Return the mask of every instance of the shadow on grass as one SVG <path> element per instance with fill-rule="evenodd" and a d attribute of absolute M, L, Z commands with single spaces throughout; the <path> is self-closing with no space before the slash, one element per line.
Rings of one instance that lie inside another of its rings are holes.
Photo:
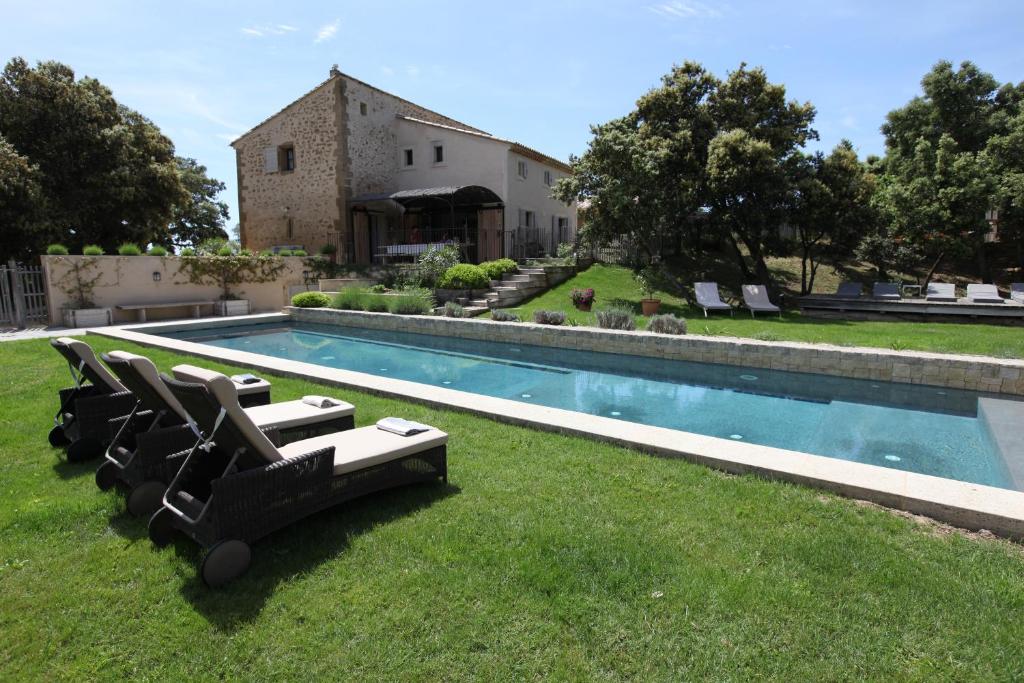
<path fill-rule="evenodd" d="M 244 575 L 221 589 L 211 589 L 205 585 L 199 575 L 199 567 L 204 554 L 201 547 L 179 533 L 172 546 L 160 552 L 173 552 L 188 563 L 180 593 L 209 622 L 222 631 L 233 631 L 259 616 L 267 600 L 281 583 L 313 571 L 345 551 L 353 538 L 461 492 L 460 487 L 450 484 L 413 484 L 385 491 L 344 503 L 299 521 L 255 542 L 252 547 L 252 563 Z M 115 528 L 129 537 L 147 536 L 145 519 L 131 518 L 125 513 Z"/>
<path fill-rule="evenodd" d="M 83 476 L 94 476 L 97 468 L 103 461 L 103 455 L 96 458 L 81 462 L 71 462 L 67 461 L 65 452 L 62 448 L 57 454 L 58 460 L 53 466 L 53 470 L 61 479 L 66 480 L 77 478 Z"/>

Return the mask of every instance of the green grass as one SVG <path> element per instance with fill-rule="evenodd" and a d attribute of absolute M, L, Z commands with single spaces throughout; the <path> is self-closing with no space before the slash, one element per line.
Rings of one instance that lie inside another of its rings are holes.
<path fill-rule="evenodd" d="M 0 343 L 0 652 L 0 667 L 6 680 L 111 679 L 392 680 L 851 680 L 1018 679 L 1023 676 L 1024 552 L 1012 543 L 940 531 L 885 511 L 797 486 L 725 475 L 683 461 L 653 458 L 630 450 L 274 376 L 275 400 L 332 392 L 356 404 L 359 425 L 393 413 L 432 423 L 450 433 L 450 485 L 418 486 L 367 497 L 308 519 L 255 544 L 251 571 L 223 591 L 206 590 L 196 578 L 197 549 L 186 541 L 158 551 L 147 540 L 143 521 L 125 516 L 119 495 L 96 490 L 90 465 L 67 465 L 45 441 L 57 389 L 68 381 L 65 367 L 44 341 Z M 185 357 L 144 349 L 164 371 Z M 89 336 L 98 351 L 137 347 Z"/>
<path fill-rule="evenodd" d="M 806 317 L 797 312 L 786 312 L 781 320 L 776 316 L 764 315 L 752 320 L 745 308 L 739 308 L 733 318 L 719 312 L 706 320 L 701 310 L 690 307 L 684 300 L 661 291 L 657 296 L 662 302 L 660 313 L 673 313 L 687 319 L 690 334 L 733 336 L 771 341 L 795 341 L 860 346 L 1018 358 L 1024 358 L 1024 331 L 1019 327 L 998 325 L 919 322 L 885 322 L 825 320 Z M 515 308 L 506 309 L 519 314 L 524 321 L 532 321 L 534 311 L 540 309 L 565 311 L 573 324 L 596 326 L 595 313 L 577 311 L 568 296 L 573 288 L 595 288 L 594 312 L 602 307 L 620 304 L 636 310 L 637 329 L 643 329 L 647 319 L 640 314 L 641 295 L 628 269 L 620 266 L 596 264 L 576 276 Z"/>

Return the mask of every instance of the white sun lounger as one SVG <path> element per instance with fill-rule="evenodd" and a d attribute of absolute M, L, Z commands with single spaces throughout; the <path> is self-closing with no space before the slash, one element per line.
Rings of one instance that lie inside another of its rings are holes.
<path fill-rule="evenodd" d="M 1005 303 L 1006 301 L 999 293 L 998 288 L 992 284 L 967 284 L 967 297 L 971 302 L 982 303 Z"/>
<path fill-rule="evenodd" d="M 930 301 L 945 302 L 956 302 L 957 298 L 955 290 L 955 284 L 951 283 L 939 283 L 933 282 L 928 284 L 926 292 L 926 300 Z"/>
<path fill-rule="evenodd" d="M 695 282 L 694 287 L 697 303 L 703 310 L 706 318 L 709 311 L 728 311 L 732 315 L 735 308 L 721 300 L 717 283 L 713 282 Z"/>
<path fill-rule="evenodd" d="M 755 312 L 763 312 L 778 313 L 781 319 L 781 309 L 776 305 L 771 303 L 765 285 L 743 285 L 742 290 L 745 305 L 750 310 L 752 317 L 755 317 Z"/>

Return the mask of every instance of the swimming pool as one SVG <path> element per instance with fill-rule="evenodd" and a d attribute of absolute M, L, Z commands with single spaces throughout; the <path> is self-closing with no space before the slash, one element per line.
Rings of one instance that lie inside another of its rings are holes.
<path fill-rule="evenodd" d="M 277 357 L 645 424 L 1014 490 L 1018 488 L 978 413 L 979 394 L 974 392 L 759 369 L 423 335 L 301 323 L 292 325 L 254 326 L 170 332 L 164 336 Z"/>

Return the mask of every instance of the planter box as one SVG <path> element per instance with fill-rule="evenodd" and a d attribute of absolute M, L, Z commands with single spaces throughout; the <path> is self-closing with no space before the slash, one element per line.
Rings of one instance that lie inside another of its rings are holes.
<path fill-rule="evenodd" d="M 63 309 L 63 322 L 66 327 L 73 328 L 96 327 L 107 326 L 112 324 L 112 310 L 109 308 L 92 308 L 88 309 Z"/>
<path fill-rule="evenodd" d="M 221 316 L 233 316 L 248 315 L 250 312 L 250 304 L 249 300 L 220 300 L 215 303 L 214 308 L 215 314 Z"/>

